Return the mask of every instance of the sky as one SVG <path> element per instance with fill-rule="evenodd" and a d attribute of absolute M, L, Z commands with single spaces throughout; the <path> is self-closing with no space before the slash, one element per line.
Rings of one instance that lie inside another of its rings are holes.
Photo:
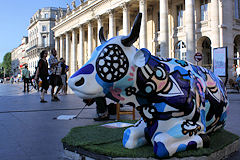
<path fill-rule="evenodd" d="M 24 36 L 28 36 L 27 33 L 27 29 L 30 23 L 30 19 L 37 11 L 39 9 L 46 7 L 62 7 L 66 8 L 66 3 L 71 4 L 72 0 L 6 0 L 0 2 L 0 63 L 2 63 L 4 55 L 8 52 L 10 52 L 15 48 L 16 48 L 21 44 L 21 40 Z M 76 0 L 76 3 L 77 7 L 80 3 L 80 0 Z"/>

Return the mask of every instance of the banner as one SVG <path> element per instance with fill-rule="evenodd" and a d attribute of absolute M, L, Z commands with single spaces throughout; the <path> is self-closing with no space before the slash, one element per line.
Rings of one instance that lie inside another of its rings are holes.
<path fill-rule="evenodd" d="M 226 68 L 227 62 L 226 64 L 227 58 L 227 47 L 223 47 L 219 48 L 214 48 L 213 51 L 213 71 L 215 75 L 220 76 L 224 76 L 225 78 L 226 74 Z"/>

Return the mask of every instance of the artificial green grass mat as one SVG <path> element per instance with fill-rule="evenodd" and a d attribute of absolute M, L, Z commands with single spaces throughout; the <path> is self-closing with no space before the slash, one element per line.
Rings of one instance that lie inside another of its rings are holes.
<path fill-rule="evenodd" d="M 90 125 L 92 126 L 78 127 L 74 128 L 69 132 L 67 136 L 62 139 L 62 143 L 64 143 L 74 148 L 81 148 L 96 153 L 113 157 L 141 157 L 145 158 L 150 157 L 155 157 L 153 152 L 153 148 L 151 145 L 147 145 L 134 149 L 127 149 L 123 147 L 122 143 L 122 139 L 123 133 L 126 128 L 109 128 L 103 127 L 99 125 Z M 182 157 L 197 156 L 207 156 L 221 149 L 239 139 L 238 136 L 223 129 L 220 129 L 214 133 L 215 134 L 210 135 L 211 141 L 209 148 L 202 148 L 195 150 L 186 151 L 177 153 L 173 156 L 180 158 Z"/>

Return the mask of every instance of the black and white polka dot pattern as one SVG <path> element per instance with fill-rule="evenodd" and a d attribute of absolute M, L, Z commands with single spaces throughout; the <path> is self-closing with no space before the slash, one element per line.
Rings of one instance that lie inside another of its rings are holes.
<path fill-rule="evenodd" d="M 129 64 L 128 60 L 124 52 L 120 46 L 116 44 L 109 44 L 111 45 L 107 45 L 101 52 L 98 57 L 96 61 L 96 70 L 99 76 L 103 81 L 108 82 L 114 82 L 119 80 L 125 76 L 128 70 Z"/>

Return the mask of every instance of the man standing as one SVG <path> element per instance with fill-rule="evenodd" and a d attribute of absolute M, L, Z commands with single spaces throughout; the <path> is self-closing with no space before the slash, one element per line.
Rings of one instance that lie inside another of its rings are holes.
<path fill-rule="evenodd" d="M 41 98 L 40 102 L 42 103 L 46 103 L 47 101 L 44 100 L 44 94 L 47 93 L 47 92 L 49 85 L 47 78 L 48 76 L 48 64 L 46 58 L 48 54 L 47 50 L 43 50 L 40 54 L 40 58 L 41 58 L 38 63 L 37 71 L 36 72 L 35 79 L 37 82 L 39 77 L 42 81 Z"/>
<path fill-rule="evenodd" d="M 22 70 L 22 77 L 24 81 L 24 91 L 22 92 L 26 92 L 26 84 L 27 86 L 27 92 L 29 92 L 29 85 L 30 71 L 28 70 L 28 66 L 24 66 L 26 67 Z"/>
<path fill-rule="evenodd" d="M 52 86 L 51 93 L 52 101 L 60 101 L 60 100 L 57 96 L 58 92 L 60 91 L 62 87 L 61 70 L 61 64 L 60 62 L 62 61 L 58 61 L 56 56 L 57 54 L 55 49 L 52 49 L 51 52 L 51 54 L 48 60 L 50 67 L 50 85 Z M 54 90 L 57 85 L 58 87 L 55 94 L 54 95 Z"/>
<path fill-rule="evenodd" d="M 69 69 L 69 67 L 65 64 L 65 60 L 62 58 L 60 58 L 61 64 L 61 77 L 63 86 L 62 87 L 62 93 L 66 95 L 67 93 L 67 83 L 66 85 L 67 78 L 67 74 L 66 73 Z"/>

